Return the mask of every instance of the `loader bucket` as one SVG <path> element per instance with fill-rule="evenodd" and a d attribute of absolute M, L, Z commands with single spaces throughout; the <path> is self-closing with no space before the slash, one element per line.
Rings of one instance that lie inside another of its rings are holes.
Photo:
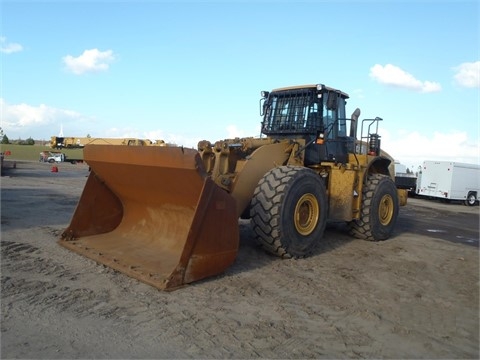
<path fill-rule="evenodd" d="M 203 164 L 197 151 L 178 147 L 167 147 L 104 145 L 85 145 L 84 158 L 90 167 L 91 171 L 69 226 L 63 233 L 59 243 L 69 249 L 162 290 L 171 290 L 188 283 L 221 273 L 234 261 L 238 250 L 239 234 L 235 202 L 234 198 L 215 184 L 205 173 Z"/>

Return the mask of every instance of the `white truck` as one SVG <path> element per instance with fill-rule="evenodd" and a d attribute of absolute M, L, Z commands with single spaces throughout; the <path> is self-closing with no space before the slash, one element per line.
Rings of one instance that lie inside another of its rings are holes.
<path fill-rule="evenodd" d="M 65 156 L 63 153 L 59 152 L 46 151 L 42 151 L 41 153 L 40 151 L 40 157 L 39 162 L 58 163 L 62 162 L 65 160 Z"/>
<path fill-rule="evenodd" d="M 72 164 L 81 163 L 83 163 L 83 159 L 74 159 L 67 157 L 64 153 L 51 151 L 43 151 L 41 152 L 40 153 L 40 157 L 39 161 L 42 162 L 54 163 L 69 162 Z"/>
<path fill-rule="evenodd" d="M 446 161 L 424 161 L 422 168 L 418 176 L 416 190 L 416 194 L 422 196 L 438 198 L 450 200 L 463 200 L 466 205 L 472 206 L 478 203 L 480 192 L 480 165 Z"/>
<path fill-rule="evenodd" d="M 57 163 L 63 162 L 65 159 L 65 155 L 62 153 L 50 153 L 50 156 L 47 157 L 47 162 L 52 163 L 56 162 Z"/>

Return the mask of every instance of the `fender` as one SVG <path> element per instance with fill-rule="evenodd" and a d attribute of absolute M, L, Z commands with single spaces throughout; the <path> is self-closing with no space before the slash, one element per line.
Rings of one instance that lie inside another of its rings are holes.
<path fill-rule="evenodd" d="M 249 204 L 253 196 L 256 187 L 261 178 L 272 168 L 286 164 L 290 156 L 292 147 L 290 142 L 286 141 L 275 143 L 262 146 L 257 149 L 248 157 L 237 162 L 237 174 L 233 181 L 231 193 L 232 197 L 236 200 L 237 211 L 238 217 L 242 214 Z"/>

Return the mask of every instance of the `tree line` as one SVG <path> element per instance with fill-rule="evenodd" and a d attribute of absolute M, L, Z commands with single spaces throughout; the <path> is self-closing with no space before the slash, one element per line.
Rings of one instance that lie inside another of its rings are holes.
<path fill-rule="evenodd" d="M 9 144 L 28 145 L 33 145 L 35 144 L 35 140 L 31 137 L 28 138 L 24 140 L 20 139 L 14 141 L 10 141 L 8 137 L 4 132 L 2 128 L 0 126 L 0 135 L 1 139 L 0 143 L 3 144 Z"/>

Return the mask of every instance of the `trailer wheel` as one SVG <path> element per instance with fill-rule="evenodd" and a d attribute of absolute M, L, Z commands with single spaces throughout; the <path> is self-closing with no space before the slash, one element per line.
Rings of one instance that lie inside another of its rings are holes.
<path fill-rule="evenodd" d="M 364 184 L 361 214 L 359 219 L 350 222 L 350 233 L 357 238 L 372 241 L 386 240 L 391 236 L 398 216 L 399 206 L 396 188 L 394 183 L 390 177 L 380 174 L 372 174 L 368 176 L 365 186 Z"/>
<path fill-rule="evenodd" d="M 281 166 L 273 169 L 266 173 L 257 186 L 255 190 L 251 205 L 251 217 L 254 231 L 258 242 L 264 249 L 273 254 L 285 258 L 299 258 L 309 255 L 323 235 L 325 229 L 327 217 L 327 199 L 325 187 L 321 178 L 310 169 L 296 166 Z"/>
<path fill-rule="evenodd" d="M 467 198 L 464 203 L 468 206 L 473 206 L 477 203 L 476 194 L 474 192 L 470 192 L 469 194 L 468 192 Z"/>

